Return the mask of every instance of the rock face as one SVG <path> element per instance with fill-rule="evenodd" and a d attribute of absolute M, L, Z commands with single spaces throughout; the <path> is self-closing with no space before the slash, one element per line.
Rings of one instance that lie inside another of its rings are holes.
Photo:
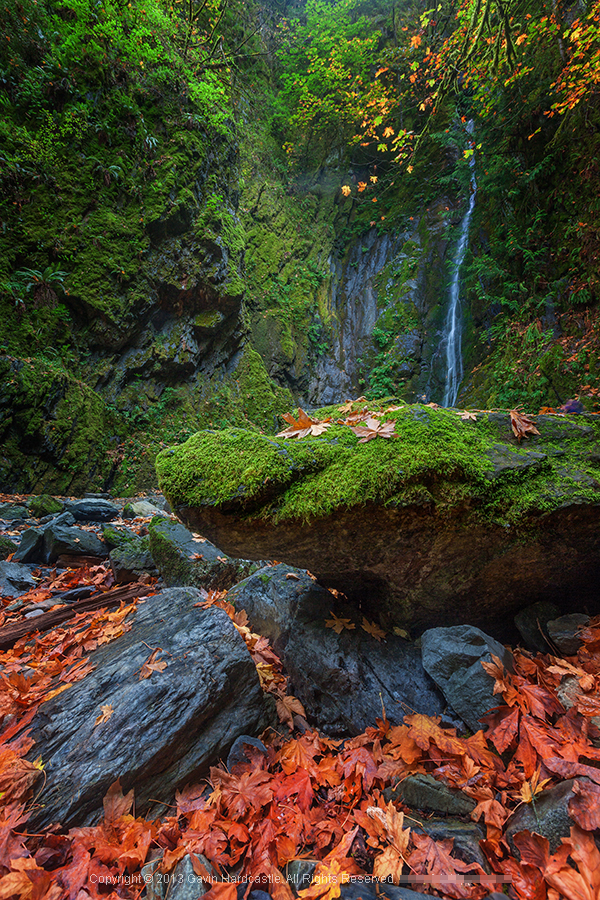
<path fill-rule="evenodd" d="M 497 634 L 506 633 L 510 617 L 522 606 L 544 599 L 569 613 L 572 603 L 598 605 L 597 584 L 600 579 L 600 485 L 597 480 L 600 454 L 600 423 L 592 416 L 534 418 L 541 435 L 519 445 L 512 434 L 507 414 L 478 414 L 476 421 L 462 421 L 454 410 L 437 410 L 417 406 L 388 411 L 384 418 L 395 422 L 396 440 L 373 440 L 363 445 L 346 425 L 333 425 L 320 436 L 288 441 L 238 429 L 199 433 L 180 446 L 163 451 L 156 460 L 161 487 L 175 512 L 192 529 L 206 536 L 231 555 L 252 559 L 273 558 L 310 570 L 324 586 L 338 588 L 384 622 L 411 623 L 423 627 L 443 621 L 449 624 L 471 622 Z M 339 410 L 329 409 L 323 413 L 338 418 Z"/>
<path fill-rule="evenodd" d="M 330 734 L 358 734 L 382 716 L 382 703 L 389 722 L 400 723 L 406 713 L 415 711 L 429 715 L 441 714 L 445 706 L 443 698 L 423 669 L 420 652 L 413 643 L 389 634 L 385 643 L 380 643 L 361 629 L 355 613 L 340 607 L 334 596 L 314 582 L 307 573 L 281 564 L 260 570 L 231 589 L 227 596 L 237 609 L 245 609 L 252 628 L 270 639 L 291 679 L 291 692 L 301 700 L 311 722 Z M 355 628 L 338 634 L 324 624 L 330 618 L 332 609 L 340 618 L 348 612 L 354 619 Z"/>
<path fill-rule="evenodd" d="M 32 752 L 43 757 L 47 779 L 38 801 L 41 806 L 31 821 L 32 831 L 59 820 L 66 826 L 90 823 L 102 808 L 103 795 L 119 776 L 125 790 L 135 785 L 137 810 L 148 809 L 151 799 L 169 801 L 175 789 L 200 776 L 219 758 L 224 758 L 239 734 L 256 734 L 272 722 L 251 656 L 227 615 L 219 609 L 204 610 L 194 606 L 202 597 L 195 588 L 167 589 L 139 604 L 131 631 L 90 654 L 95 670 L 39 709 L 32 734 L 36 742 Z M 149 648 L 162 647 L 158 658 L 168 663 L 165 669 L 140 680 L 140 669 L 151 653 Z M 94 724 L 102 706 L 111 705 L 114 711 L 107 723 Z"/>

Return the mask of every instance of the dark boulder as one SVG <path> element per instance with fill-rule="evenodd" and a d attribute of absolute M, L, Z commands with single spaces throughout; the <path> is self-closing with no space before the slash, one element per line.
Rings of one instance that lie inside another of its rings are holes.
<path fill-rule="evenodd" d="M 95 670 L 59 696 L 40 706 L 31 731 L 36 743 L 31 753 L 44 759 L 46 781 L 29 825 L 32 832 L 59 820 L 64 827 L 92 823 L 100 814 L 103 798 L 111 784 L 119 777 L 125 792 L 135 786 L 136 811 L 145 812 L 155 800 L 170 802 L 176 789 L 202 777 L 219 758 L 223 759 L 239 734 L 257 734 L 271 722 L 271 707 L 261 689 L 256 669 L 244 642 L 223 610 L 198 608 L 201 594 L 193 588 L 169 589 L 145 599 L 135 611 L 132 629 L 117 640 L 100 647 L 89 655 Z M 147 678 L 140 678 L 142 666 L 155 647 L 161 648 L 158 659 L 167 663 L 165 670 L 155 671 Z M 104 706 L 114 710 L 106 722 L 95 724 Z"/>
<path fill-rule="evenodd" d="M 76 521 L 89 522 L 101 522 L 110 521 L 116 518 L 120 515 L 120 508 L 104 499 L 81 499 L 73 501 L 69 500 L 65 501 L 65 509 L 73 515 Z"/>
<path fill-rule="evenodd" d="M 553 643 L 561 654 L 568 656 L 576 655 L 578 651 L 583 645 L 583 642 L 578 633 L 589 625 L 590 619 L 588 615 L 580 613 L 572 613 L 551 620 L 547 624 L 548 633 Z"/>
<path fill-rule="evenodd" d="M 330 593 L 319 585 L 304 571 L 281 564 L 261 569 L 228 591 L 228 599 L 238 609 L 246 609 L 252 629 L 268 637 L 282 660 L 291 680 L 291 692 L 300 699 L 311 722 L 330 734 L 358 734 L 382 716 L 383 710 L 391 723 L 401 723 L 405 713 L 418 712 L 430 715 L 441 714 L 445 706 L 444 700 L 423 668 L 420 651 L 414 644 L 393 634 L 386 636 L 385 643 L 380 643 L 361 628 L 362 617 L 352 608 L 344 606 Z M 339 635 L 325 624 L 331 617 L 332 610 L 340 617 L 352 618 L 355 629 L 344 629 Z"/>
<path fill-rule="evenodd" d="M 517 613 L 513 619 L 527 649 L 544 653 L 548 653 L 553 649 L 549 638 L 547 624 L 552 619 L 559 615 L 559 609 L 556 604 L 543 601 L 539 601 L 534 604 L 529 605 Z"/>
<path fill-rule="evenodd" d="M 13 562 L 2 561 L 0 564 L 0 594 L 5 597 L 9 596 L 16 597 L 30 590 L 36 586 L 37 582 L 32 576 L 30 569 L 23 565 Z"/>
<path fill-rule="evenodd" d="M 43 557 L 46 564 L 55 563 L 61 555 L 86 556 L 96 556 L 102 558 L 108 556 L 108 548 L 94 533 L 75 527 L 62 526 L 51 523 L 44 528 L 43 543 Z"/>
<path fill-rule="evenodd" d="M 445 696 L 447 702 L 473 732 L 481 729 L 482 725 L 478 720 L 489 711 L 503 703 L 502 698 L 493 694 L 494 680 L 481 666 L 482 661 L 490 662 L 493 655 L 498 656 L 508 670 L 512 670 L 512 654 L 496 641 L 476 627 L 464 626 L 429 629 L 421 637 L 423 666 Z"/>

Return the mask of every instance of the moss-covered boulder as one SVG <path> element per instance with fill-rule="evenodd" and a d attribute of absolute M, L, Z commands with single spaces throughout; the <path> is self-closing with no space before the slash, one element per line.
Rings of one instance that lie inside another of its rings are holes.
<path fill-rule="evenodd" d="M 9 556 L 13 554 L 17 549 L 17 545 L 9 538 L 3 535 L 0 535 L 0 560 L 5 560 Z"/>
<path fill-rule="evenodd" d="M 248 560 L 231 559 L 215 546 L 201 536 L 191 533 L 178 522 L 160 515 L 154 517 L 148 524 L 150 553 L 167 586 L 192 586 L 209 589 L 226 590 L 236 583 L 254 572 L 258 567 Z"/>
<path fill-rule="evenodd" d="M 411 406 L 385 412 L 384 419 L 395 421 L 395 439 L 375 439 L 361 445 L 350 427 L 335 424 L 318 437 L 286 440 L 239 429 L 198 433 L 184 444 L 161 452 L 156 460 L 160 486 L 178 516 L 193 530 L 205 535 L 230 554 L 253 559 L 272 558 L 311 570 L 324 585 L 341 590 L 388 624 L 412 623 L 418 626 L 469 623 L 501 630 L 515 610 L 541 599 L 554 600 L 562 609 L 596 603 L 600 564 L 600 423 L 594 416 L 534 416 L 540 434 L 519 444 L 513 435 L 508 414 L 483 412 L 464 420 L 457 411 Z M 335 406 L 321 412 L 338 418 Z"/>
<path fill-rule="evenodd" d="M 28 507 L 31 514 L 37 518 L 41 518 L 48 515 L 58 514 L 63 510 L 64 506 L 63 502 L 46 494 L 31 498 L 28 503 Z"/>

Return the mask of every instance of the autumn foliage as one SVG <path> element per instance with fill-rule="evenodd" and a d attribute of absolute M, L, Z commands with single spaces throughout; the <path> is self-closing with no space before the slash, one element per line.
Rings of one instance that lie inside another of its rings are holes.
<path fill-rule="evenodd" d="M 486 717 L 487 730 L 466 736 L 417 711 L 406 715 L 403 724 L 393 725 L 384 716 L 363 734 L 345 741 L 332 740 L 307 728 L 301 703 L 288 693 L 282 665 L 264 638 L 251 632 L 244 612 L 236 612 L 224 594 L 212 593 L 197 604 L 206 608 L 216 604 L 229 614 L 252 654 L 264 689 L 274 694 L 283 724 L 281 732 L 265 735 L 267 755 L 247 747 L 247 763 L 228 771 L 222 765 L 211 768 L 209 782 L 183 787 L 168 815 L 153 821 L 132 814 L 133 790 L 124 795 L 117 781 L 104 800 L 104 818 L 97 826 L 27 835 L 27 819 L 44 790 L 44 761 L 37 758 L 28 729 L 39 705 L 91 671 L 90 651 L 129 629 L 136 601 L 116 610 L 93 610 L 48 633 L 25 637 L 3 654 L 0 701 L 6 727 L 0 737 L 0 898 L 56 900 L 60 898 L 139 897 L 143 884 L 141 869 L 152 858 L 151 870 L 168 873 L 188 854 L 197 876 L 211 882 L 210 900 L 235 900 L 235 885 L 217 879 L 233 868 L 264 886 L 275 900 L 291 900 L 293 893 L 283 874 L 287 864 L 301 857 L 317 861 L 312 883 L 300 893 L 304 900 L 336 900 L 346 881 L 368 875 L 386 882 L 401 883 L 445 897 L 478 900 L 505 882 L 513 900 L 594 900 L 600 893 L 600 854 L 592 836 L 600 826 L 600 734 L 595 717 L 600 714 L 600 620 L 594 620 L 580 634 L 583 644 L 576 658 L 562 659 L 516 651 L 514 671 L 508 673 L 497 658 L 483 665 L 494 681 L 499 706 Z M 489 869 L 460 859 L 449 840 L 434 841 L 400 802 L 384 797 L 384 789 L 415 773 L 429 774 L 449 786 L 460 789 L 477 803 L 470 817 L 484 826 L 487 838 L 480 843 Z M 545 837 L 525 831 L 515 836 L 518 858 L 503 835 L 511 813 L 523 803 L 534 805 L 543 791 L 564 778 L 575 779 L 569 811 L 574 827 L 553 855 Z M 38 596 L 79 583 L 100 582 L 109 575 L 103 566 L 66 573 L 31 592 Z M 161 678 L 161 662 L 150 654 L 140 677 Z M 350 621 L 334 617 L 327 624 L 337 630 L 354 627 Z M 385 636 L 365 619 L 361 627 L 376 640 Z M 118 882 L 112 893 L 99 885 Z"/>

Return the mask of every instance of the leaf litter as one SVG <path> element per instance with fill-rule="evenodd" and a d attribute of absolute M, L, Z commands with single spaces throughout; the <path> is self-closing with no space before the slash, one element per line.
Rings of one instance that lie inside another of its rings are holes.
<path fill-rule="evenodd" d="M 280 872 L 290 860 L 307 857 L 318 860 L 312 884 L 299 895 L 306 900 L 335 900 L 348 880 L 373 875 L 444 897 L 480 900 L 509 878 L 512 900 L 597 900 L 600 896 L 600 855 L 593 836 L 600 824 L 600 732 L 594 717 L 600 714 L 600 617 L 580 632 L 582 648 L 567 660 L 515 650 L 514 672 L 506 672 L 497 657 L 483 666 L 494 679 L 498 707 L 484 718 L 488 730 L 462 737 L 435 717 L 408 714 L 401 725 L 392 725 L 384 716 L 359 736 L 341 743 L 309 729 L 301 702 L 287 693 L 288 681 L 281 662 L 264 637 L 251 632 L 245 612 L 236 611 L 223 592 L 212 592 L 199 605 L 221 607 L 230 617 L 254 658 L 263 689 L 273 695 L 285 730 L 262 736 L 269 750 L 228 772 L 221 766 L 212 767 L 208 784 L 190 785 L 177 794 L 174 813 L 155 820 L 132 816 L 133 792 L 124 795 L 117 781 L 105 797 L 103 821 L 92 827 L 27 835 L 26 822 L 43 778 L 44 760 L 29 761 L 34 745 L 27 729 L 41 704 L 91 671 L 88 652 L 128 631 L 138 600 L 85 613 L 43 634 L 27 634 L 0 655 L 0 712 L 6 726 L 0 737 L 0 897 L 48 900 L 70 897 L 85 900 L 110 896 L 99 886 L 126 874 L 128 879 L 111 897 L 138 899 L 143 883 L 141 871 L 152 850 L 156 871 L 166 874 L 189 854 L 195 873 L 208 880 L 212 878 L 198 858 L 203 855 L 218 874 L 235 867 L 241 876 L 266 880 L 273 900 L 292 900 L 293 893 Z M 488 833 L 480 845 L 492 874 L 459 858 L 450 840 L 436 840 L 413 829 L 409 810 L 399 801 L 385 801 L 384 789 L 415 772 L 428 774 L 450 787 L 459 788 L 477 803 L 470 818 L 481 823 Z M 535 803 L 550 786 L 574 778 L 569 810 L 574 826 L 553 855 L 544 837 L 525 831 L 515 837 L 518 859 L 503 835 L 507 821 L 518 805 Z M 24 604 L 82 584 L 106 585 L 106 571 L 85 567 L 39 582 Z M 235 884 L 212 882 L 207 900 L 235 900 Z M 339 634 L 356 625 L 332 612 L 324 624 Z M 154 648 L 145 663 L 151 677 L 161 677 L 160 648 Z M 566 677 L 573 680 L 570 710 L 563 708 L 557 691 Z M 94 725 L 110 728 L 111 706 L 101 706 Z M 378 640 L 385 635 L 377 624 L 364 619 L 361 627 Z"/>

